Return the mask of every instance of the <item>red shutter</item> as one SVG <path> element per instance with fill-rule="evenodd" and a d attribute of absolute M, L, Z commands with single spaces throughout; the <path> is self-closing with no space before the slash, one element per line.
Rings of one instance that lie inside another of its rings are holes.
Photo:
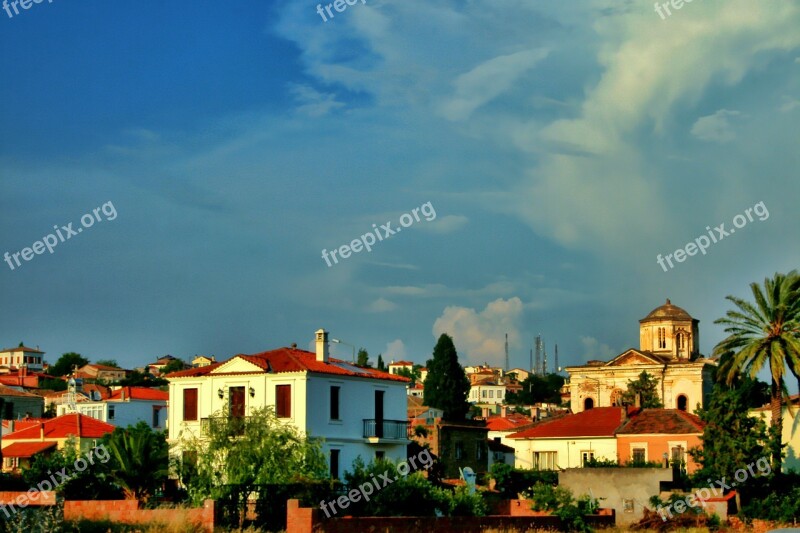
<path fill-rule="evenodd" d="M 280 418 L 291 418 L 291 385 L 276 385 L 276 415 Z"/>
<path fill-rule="evenodd" d="M 195 388 L 188 388 L 183 390 L 183 421 L 197 421 L 198 390 Z"/>

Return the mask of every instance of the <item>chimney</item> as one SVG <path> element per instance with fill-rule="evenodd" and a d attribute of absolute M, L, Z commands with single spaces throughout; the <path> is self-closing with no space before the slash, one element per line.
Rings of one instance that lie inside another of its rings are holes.
<path fill-rule="evenodd" d="M 505 405 L 501 405 L 501 417 L 505 418 L 507 415 L 507 406 Z"/>
<path fill-rule="evenodd" d="M 121 390 L 121 401 L 125 401 L 125 388 L 127 387 L 122 387 Z"/>
<path fill-rule="evenodd" d="M 327 363 L 329 359 L 328 332 L 323 329 L 316 330 L 316 361 L 323 362 Z"/>
<path fill-rule="evenodd" d="M 637 409 L 641 407 L 641 395 L 640 393 L 636 393 L 635 398 L 635 403 L 634 405 Z"/>

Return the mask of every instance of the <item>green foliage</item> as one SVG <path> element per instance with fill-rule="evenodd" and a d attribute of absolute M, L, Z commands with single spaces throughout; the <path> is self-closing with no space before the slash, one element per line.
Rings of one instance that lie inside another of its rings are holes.
<path fill-rule="evenodd" d="M 108 366 L 118 368 L 120 367 L 115 359 L 102 359 L 96 361 L 95 364 L 100 365 Z"/>
<path fill-rule="evenodd" d="M 382 357 L 382 354 L 379 354 L 378 357 L 377 361 L 376 368 L 381 371 L 386 371 L 387 369 L 384 361 Z"/>
<path fill-rule="evenodd" d="M 87 454 L 88 450 L 78 450 L 75 437 L 70 437 L 66 442 L 63 448 L 47 454 L 37 454 L 34 458 L 30 467 L 22 471 L 21 478 L 28 487 L 39 487 L 46 489 L 49 484 L 56 493 L 67 499 L 96 499 L 101 500 L 118 498 L 123 494 L 111 479 L 111 473 L 108 462 L 102 462 L 105 454 L 93 454 L 93 461 L 88 461 Z M 75 468 L 75 464 L 81 457 L 87 465 L 82 472 Z M 58 471 L 68 476 L 66 481 L 59 475 L 52 475 Z M 54 478 L 58 484 L 51 483 Z"/>
<path fill-rule="evenodd" d="M 433 352 L 433 358 L 427 361 L 428 374 L 424 384 L 424 405 L 444 410 L 444 420 L 464 420 L 470 408 L 467 398 L 470 390 L 470 383 L 462 367 L 458 361 L 458 356 L 452 338 L 446 334 L 442 334 L 439 338 Z"/>
<path fill-rule="evenodd" d="M 562 527 L 569 531 L 588 532 L 592 530 L 584 519 L 586 515 L 596 514 L 599 507 L 599 501 L 589 495 L 583 495 L 575 499 L 570 490 L 562 487 L 555 487 L 551 485 L 542 483 L 535 483 L 528 495 L 532 502 L 532 509 L 539 511 L 548 511 L 562 519 Z"/>
<path fill-rule="evenodd" d="M 148 372 L 144 372 L 144 373 L 134 370 L 124 379 L 119 382 L 120 386 L 133 386 L 154 387 L 158 387 L 166 385 L 169 383 L 166 379 L 155 377 Z"/>
<path fill-rule="evenodd" d="M 188 457 L 193 457 L 194 461 L 181 462 L 178 466 L 178 472 L 193 502 L 199 505 L 205 498 L 222 499 L 241 498 L 242 504 L 254 493 L 258 485 L 299 482 L 311 479 L 326 479 L 328 475 L 327 463 L 319 440 L 310 438 L 301 433 L 294 426 L 282 423 L 276 416 L 272 406 L 255 410 L 245 419 L 232 418 L 223 413 L 217 413 L 205 424 L 203 435 L 192 435 L 182 440 L 181 447 Z"/>
<path fill-rule="evenodd" d="M 48 374 L 55 376 L 65 376 L 73 372 L 73 367 L 79 368 L 89 363 L 89 360 L 77 353 L 73 352 L 66 352 L 60 357 L 55 364 L 49 367 Z"/>
<path fill-rule="evenodd" d="M 760 418 L 748 416 L 748 409 L 756 383 L 752 380 L 746 379 L 731 387 L 718 383 L 714 387 L 707 406 L 697 412 L 699 417 L 707 423 L 702 437 L 703 447 L 689 450 L 689 454 L 702 466 L 691 478 L 697 486 L 703 486 L 708 484 L 707 480 L 733 479 L 737 470 L 757 461 L 766 455 L 764 444 L 769 438 L 764 421 Z M 746 483 L 736 487 L 744 500 L 763 488 L 764 484 L 769 480 L 769 476 L 751 477 Z"/>
<path fill-rule="evenodd" d="M 428 431 L 426 427 L 420 424 L 421 425 L 417 425 L 414 429 L 414 435 L 418 437 L 427 437 L 428 435 Z"/>
<path fill-rule="evenodd" d="M 344 476 L 348 492 L 367 484 L 371 484 L 373 479 L 381 479 L 387 475 L 393 480 L 390 484 L 380 483 L 382 488 L 374 490 L 368 502 L 364 498 L 350 504 L 346 512 L 355 516 L 435 516 L 439 513 L 450 516 L 484 516 L 488 510 L 480 493 L 470 494 L 466 487 L 460 487 L 454 491 L 437 487 L 419 472 L 413 473 L 406 476 L 397 475 L 397 464 L 385 459 L 372 460 L 368 465 L 359 457 L 353 462 L 353 470 L 346 472 Z"/>
<path fill-rule="evenodd" d="M 632 380 L 628 382 L 627 389 L 622 395 L 622 401 L 623 405 L 635 405 L 637 394 L 640 398 L 640 406 L 643 408 L 663 408 L 663 404 L 660 399 L 658 393 L 659 381 L 656 377 L 649 375 L 646 371 L 642 371 L 637 380 Z"/>
<path fill-rule="evenodd" d="M 602 459 L 592 458 L 584 462 L 584 467 L 589 468 L 598 468 L 619 467 L 621 466 L 616 460 L 601 458 Z"/>
<path fill-rule="evenodd" d="M 176 358 L 169 361 L 161 370 L 161 375 L 166 375 L 172 372 L 180 371 L 186 369 L 188 365 L 181 359 Z"/>
<path fill-rule="evenodd" d="M 397 374 L 398 375 L 409 378 L 413 387 L 420 378 L 421 376 L 421 365 L 414 364 L 411 370 L 405 367 L 398 369 Z"/>
<path fill-rule="evenodd" d="M 357 360 L 356 365 L 363 367 L 371 367 L 371 364 L 369 362 L 369 355 L 366 349 L 360 347 L 357 353 Z"/>
<path fill-rule="evenodd" d="M 496 481 L 495 489 L 499 491 L 502 497 L 509 499 L 517 498 L 518 494 L 525 492 L 538 483 L 550 485 L 556 485 L 558 482 L 558 475 L 556 471 L 515 469 L 509 465 L 501 463 L 494 463 L 490 470 L 490 477 Z"/>
<path fill-rule="evenodd" d="M 566 379 L 558 374 L 549 374 L 545 376 L 530 374 L 526 379 L 521 382 L 522 389 L 518 392 L 509 392 L 506 398 L 505 403 L 512 405 L 530 405 L 542 402 L 548 403 L 561 404 L 561 398 L 560 391 Z"/>
<path fill-rule="evenodd" d="M 770 401 L 772 409 L 772 425 L 776 430 L 769 445 L 773 468 L 777 474 L 781 471 L 781 450 L 779 428 L 782 428 L 782 401 L 789 403 L 787 380 L 791 374 L 800 382 L 800 275 L 795 269 L 786 274 L 776 273 L 772 279 L 765 278 L 763 289 L 756 283 L 749 284 L 755 304 L 732 295 L 725 298 L 735 305 L 735 309 L 727 311 L 726 316 L 714 322 L 723 325 L 728 336 L 714 348 L 714 354 L 720 357 L 718 379 L 728 385 L 733 385 L 742 374 L 752 379 L 764 368 L 768 368 L 771 376 L 770 391 Z"/>
<path fill-rule="evenodd" d="M 68 386 L 68 382 L 62 379 L 45 378 L 39 380 L 39 387 L 40 389 L 56 391 L 63 391 L 67 390 Z"/>
<path fill-rule="evenodd" d="M 169 445 L 167 444 L 165 432 L 153 431 L 146 422 L 140 421 L 136 425 L 125 428 L 118 427 L 111 433 L 103 436 L 103 443 L 110 452 L 111 458 L 108 466 L 111 472 L 110 479 L 123 490 L 126 498 L 146 501 L 162 486 L 169 473 Z"/>

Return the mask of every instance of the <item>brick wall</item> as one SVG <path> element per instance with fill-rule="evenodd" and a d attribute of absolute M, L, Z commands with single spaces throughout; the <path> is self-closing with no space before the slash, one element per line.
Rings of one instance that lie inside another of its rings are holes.
<path fill-rule="evenodd" d="M 114 522 L 131 524 L 158 523 L 166 525 L 183 525 L 191 523 L 201 527 L 204 531 L 213 532 L 215 523 L 215 509 L 213 500 L 206 500 L 202 508 L 148 509 L 140 509 L 137 501 L 131 500 L 95 501 L 64 501 L 64 519 L 71 520 L 87 519 L 92 520 L 108 520 Z"/>
<path fill-rule="evenodd" d="M 10 505 L 18 506 L 18 501 L 27 502 L 27 506 L 48 506 L 56 504 L 56 493 L 53 491 L 45 491 L 39 492 L 38 490 L 31 494 L 30 492 L 6 491 L 0 491 L 0 504 L 5 505 Z"/>

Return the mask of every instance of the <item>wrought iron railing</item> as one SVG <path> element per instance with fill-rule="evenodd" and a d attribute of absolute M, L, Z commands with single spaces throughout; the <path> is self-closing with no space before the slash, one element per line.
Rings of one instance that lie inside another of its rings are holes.
<path fill-rule="evenodd" d="M 408 421 L 402 420 L 389 420 L 363 419 L 364 438 L 404 439 L 406 439 L 408 434 Z"/>

